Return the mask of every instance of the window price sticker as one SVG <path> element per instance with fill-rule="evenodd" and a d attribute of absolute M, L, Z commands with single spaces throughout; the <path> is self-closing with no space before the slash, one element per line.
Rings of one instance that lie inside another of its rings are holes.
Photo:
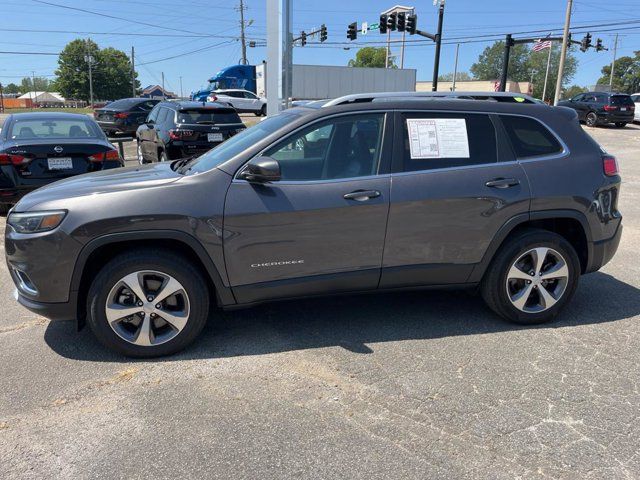
<path fill-rule="evenodd" d="M 450 158 L 470 158 L 469 144 L 465 119 L 407 119 L 411 159 Z"/>

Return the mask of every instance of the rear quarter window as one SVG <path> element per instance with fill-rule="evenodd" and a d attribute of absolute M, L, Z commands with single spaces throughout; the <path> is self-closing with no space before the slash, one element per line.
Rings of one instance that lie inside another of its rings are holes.
<path fill-rule="evenodd" d="M 552 133 L 541 123 L 531 118 L 515 116 L 500 116 L 517 158 L 521 159 L 542 156 L 558 154 L 563 151 L 563 147 Z"/>

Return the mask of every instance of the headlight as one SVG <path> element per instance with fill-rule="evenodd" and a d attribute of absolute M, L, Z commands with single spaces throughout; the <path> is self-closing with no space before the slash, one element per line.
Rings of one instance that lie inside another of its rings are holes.
<path fill-rule="evenodd" d="M 10 225 L 19 233 L 35 233 L 47 231 L 55 229 L 62 221 L 66 215 L 67 211 L 62 210 L 56 211 L 31 212 L 27 213 L 10 213 L 7 222 Z"/>

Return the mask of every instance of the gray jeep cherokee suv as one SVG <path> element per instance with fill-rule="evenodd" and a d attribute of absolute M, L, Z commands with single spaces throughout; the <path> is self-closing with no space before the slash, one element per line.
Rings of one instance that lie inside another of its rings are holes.
<path fill-rule="evenodd" d="M 52 319 L 75 319 L 80 328 L 86 321 L 103 344 L 128 356 L 145 357 L 174 353 L 193 341 L 205 325 L 212 304 L 225 309 L 243 307 L 270 300 L 340 293 L 446 286 L 477 287 L 490 308 L 505 319 L 526 325 L 552 320 L 573 296 L 580 275 L 598 270 L 615 254 L 621 235 L 621 216 L 617 208 L 620 181 L 615 158 L 607 154 L 581 128 L 574 110 L 539 105 L 451 99 L 443 100 L 375 96 L 334 101 L 327 107 L 293 109 L 267 119 L 198 158 L 89 174 L 59 182 L 26 195 L 9 214 L 5 243 L 7 260 L 21 305 Z"/>

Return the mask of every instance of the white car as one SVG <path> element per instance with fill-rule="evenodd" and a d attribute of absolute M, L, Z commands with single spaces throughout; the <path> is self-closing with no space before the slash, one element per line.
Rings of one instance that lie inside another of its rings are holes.
<path fill-rule="evenodd" d="M 207 98 L 207 102 L 218 102 L 227 103 L 233 106 L 238 113 L 253 113 L 257 116 L 266 116 L 266 106 L 267 100 L 259 97 L 252 92 L 240 89 L 228 89 L 226 90 L 217 90 L 212 92 Z"/>
<path fill-rule="evenodd" d="M 635 104 L 634 122 L 640 122 L 640 93 L 636 93 L 630 96 Z"/>

